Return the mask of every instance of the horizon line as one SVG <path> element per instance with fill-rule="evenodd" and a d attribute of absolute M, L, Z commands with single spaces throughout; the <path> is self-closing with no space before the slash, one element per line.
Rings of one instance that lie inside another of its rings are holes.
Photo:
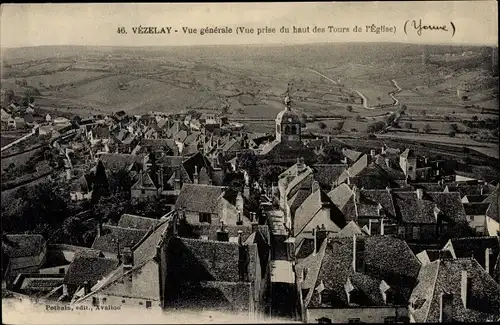
<path fill-rule="evenodd" d="M 287 46 L 310 45 L 342 44 L 399 44 L 410 45 L 433 46 L 458 46 L 485 47 L 498 47 L 498 43 L 464 43 L 460 44 L 454 43 L 422 43 L 399 41 L 355 41 L 333 42 L 289 42 L 285 43 L 281 42 L 263 43 L 246 43 L 224 44 L 188 44 L 150 45 L 95 45 L 89 44 L 85 45 L 79 44 L 57 44 L 35 45 L 9 46 L 0 46 L 0 49 L 21 49 L 26 48 L 49 47 L 104 47 L 121 48 L 162 47 L 198 47 L 221 46 Z"/>

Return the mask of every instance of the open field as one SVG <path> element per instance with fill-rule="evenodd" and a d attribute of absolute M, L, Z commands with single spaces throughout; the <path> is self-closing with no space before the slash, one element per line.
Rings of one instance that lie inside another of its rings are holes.
<path fill-rule="evenodd" d="M 2 50 L 2 89 L 12 89 L 17 94 L 23 94 L 28 87 L 36 87 L 40 93 L 34 103 L 48 111 L 84 115 L 124 110 L 131 114 L 139 114 L 151 111 L 176 112 L 191 108 L 208 110 L 216 112 L 227 106 L 228 118 L 238 121 L 261 119 L 266 121 L 245 123 L 248 130 L 260 131 L 272 128 L 273 120 L 278 112 L 283 109 L 283 99 L 288 90 L 292 100 L 292 106 L 299 114 L 325 121 L 328 131 L 339 122 L 328 118 L 345 118 L 343 132 L 365 132 L 368 125 L 406 106 L 404 121 L 411 119 L 412 131 L 419 132 L 427 123 L 431 125 L 431 136 L 446 137 L 452 123 L 457 123 L 461 132 L 466 131 L 460 121 L 473 119 L 498 118 L 498 76 L 491 73 L 491 47 L 429 46 L 389 43 L 345 43 L 335 44 L 256 46 L 145 47 L 136 48 L 116 47 L 46 47 L 11 49 Z M 307 125 L 307 130 L 320 131 L 315 121 Z M 423 50 L 429 54 L 428 61 L 422 62 Z M 415 136 L 415 134 L 393 131 L 404 136 Z M 426 121 L 430 118 L 442 118 L 438 121 Z M 20 80 L 27 81 L 22 87 Z M 450 121 L 442 120 L 446 115 Z"/>

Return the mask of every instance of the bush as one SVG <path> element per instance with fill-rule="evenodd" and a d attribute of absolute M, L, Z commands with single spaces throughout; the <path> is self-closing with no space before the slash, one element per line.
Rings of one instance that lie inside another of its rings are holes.
<path fill-rule="evenodd" d="M 404 125 L 405 128 L 408 129 L 412 129 L 412 123 L 410 122 L 405 122 Z"/>
<path fill-rule="evenodd" d="M 323 122 L 318 122 L 318 127 L 323 130 L 327 127 L 325 123 Z"/>
<path fill-rule="evenodd" d="M 350 105 L 348 105 L 346 109 L 347 109 L 348 112 L 352 112 L 353 111 L 353 107 Z"/>
<path fill-rule="evenodd" d="M 432 131 L 432 129 L 430 125 L 430 123 L 429 125 L 428 123 L 424 125 L 423 130 L 425 133 L 428 133 Z"/>
<path fill-rule="evenodd" d="M 381 121 L 377 121 L 377 122 L 369 124 L 367 128 L 367 132 L 370 133 L 375 133 L 380 131 L 384 129 L 385 125 L 385 123 Z"/>
<path fill-rule="evenodd" d="M 450 126 L 451 130 L 452 131 L 456 133 L 457 131 L 458 133 L 459 128 L 458 130 L 458 125 L 456 123 L 452 123 Z"/>
<path fill-rule="evenodd" d="M 451 130 L 448 134 L 449 137 L 455 137 L 456 133 L 456 132 L 452 130 L 452 132 Z"/>
<path fill-rule="evenodd" d="M 359 115 L 357 115 L 355 119 L 357 121 L 361 121 L 362 119 L 363 118 Z"/>
<path fill-rule="evenodd" d="M 345 123 L 344 121 L 339 121 L 341 122 L 338 122 L 336 126 L 332 129 L 337 130 L 342 130 Z"/>

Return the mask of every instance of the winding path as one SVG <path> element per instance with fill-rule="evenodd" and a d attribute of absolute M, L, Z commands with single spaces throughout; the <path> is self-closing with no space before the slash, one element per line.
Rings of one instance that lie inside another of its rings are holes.
<path fill-rule="evenodd" d="M 395 94 L 401 92 L 403 89 L 398 86 L 397 82 L 393 79 L 391 81 L 393 84 L 397 89 L 398 90 L 389 93 L 390 97 L 394 100 L 394 102 L 393 106 L 397 106 L 399 104 L 399 100 L 394 96 Z"/>

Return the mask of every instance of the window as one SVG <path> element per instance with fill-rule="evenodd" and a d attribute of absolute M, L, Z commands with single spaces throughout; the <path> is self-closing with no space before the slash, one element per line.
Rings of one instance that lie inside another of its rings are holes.
<path fill-rule="evenodd" d="M 104 303 L 106 303 L 107 298 L 103 298 L 102 301 Z"/>
<path fill-rule="evenodd" d="M 413 169 L 412 165 L 411 167 L 410 165 L 408 168 L 409 171 L 412 171 Z"/>
<path fill-rule="evenodd" d="M 122 301 L 122 303 L 125 303 L 126 302 L 124 298 Z"/>
<path fill-rule="evenodd" d="M 63 268 L 59 268 L 59 274 L 64 274 L 65 273 L 65 269 Z"/>
<path fill-rule="evenodd" d="M 141 189 L 141 194 L 145 194 L 145 189 Z"/>
<path fill-rule="evenodd" d="M 349 318 L 348 321 L 348 323 L 361 323 L 360 318 Z"/>
<path fill-rule="evenodd" d="M 287 125 L 285 127 L 285 134 L 288 134 L 286 135 L 290 134 L 290 127 L 291 126 Z"/>
<path fill-rule="evenodd" d="M 93 306 L 97 306 L 99 303 L 99 299 L 96 297 L 92 297 L 92 304 Z"/>
<path fill-rule="evenodd" d="M 142 307 L 143 304 L 142 300 L 141 302 L 140 300 L 139 305 L 141 305 Z"/>
<path fill-rule="evenodd" d="M 399 228 L 398 226 L 398 235 L 404 236 L 405 234 L 405 228 L 404 226 L 400 226 Z"/>
<path fill-rule="evenodd" d="M 151 308 L 152 306 L 152 302 L 150 301 L 146 301 L 146 308 Z"/>
<path fill-rule="evenodd" d="M 199 222 L 202 223 L 202 222 L 211 223 L 211 215 L 208 213 L 199 213 Z"/>
<path fill-rule="evenodd" d="M 414 239 L 420 239 L 420 228 L 418 226 L 414 226 L 412 230 L 413 230 L 412 237 Z"/>

